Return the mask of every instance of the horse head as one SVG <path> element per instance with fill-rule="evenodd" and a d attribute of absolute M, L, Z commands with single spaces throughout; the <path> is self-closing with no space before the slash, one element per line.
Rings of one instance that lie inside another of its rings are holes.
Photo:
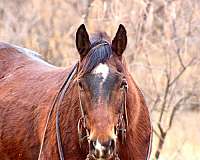
<path fill-rule="evenodd" d="M 126 79 L 126 75 L 127 73 L 126 68 L 122 61 L 123 61 L 122 55 L 127 45 L 127 40 L 126 31 L 123 25 L 120 25 L 114 39 L 110 43 L 108 36 L 104 33 L 98 33 L 90 38 L 83 24 L 78 29 L 76 35 L 76 44 L 80 57 L 77 82 L 78 80 L 78 87 L 80 106 L 82 116 L 79 121 L 78 129 L 80 144 L 83 139 L 87 138 L 89 145 L 89 152 L 88 157 L 91 157 L 95 159 L 108 159 L 116 157 L 117 159 L 117 143 L 125 143 L 126 139 L 126 132 L 128 124 L 128 120 L 126 108 L 126 95 L 128 87 L 128 83 Z"/>

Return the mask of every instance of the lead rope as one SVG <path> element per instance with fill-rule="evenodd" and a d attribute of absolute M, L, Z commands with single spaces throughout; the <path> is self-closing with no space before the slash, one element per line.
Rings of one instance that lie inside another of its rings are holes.
<path fill-rule="evenodd" d="M 64 160 L 64 154 L 62 146 L 62 142 L 60 134 L 59 119 L 59 114 L 57 111 L 56 116 L 56 135 L 58 148 L 60 160 Z"/>
<path fill-rule="evenodd" d="M 77 70 L 78 65 L 78 61 L 72 68 L 69 73 L 66 79 L 59 90 L 59 91 L 54 99 L 53 105 L 52 106 L 49 112 L 45 126 L 44 133 L 42 137 L 42 141 L 38 158 L 38 160 L 41 160 L 42 151 L 44 143 L 45 137 L 45 136 L 47 129 L 48 123 L 52 114 L 53 110 L 56 107 L 54 106 L 58 106 L 57 104 L 57 100 L 59 102 L 59 106 L 61 102 L 64 96 L 66 90 L 68 89 L 70 81 L 71 81 Z M 56 137 L 58 148 L 60 160 L 64 160 L 64 156 L 62 147 L 62 143 L 60 134 L 59 119 L 59 114 L 58 109 L 57 107 L 56 118 Z"/>
<path fill-rule="evenodd" d="M 62 142 L 60 130 L 59 123 L 59 107 L 57 107 L 56 118 L 56 135 L 58 148 L 59 152 L 60 160 L 64 160 L 64 154 L 62 146 Z M 77 68 L 78 64 L 79 63 L 75 64 L 75 67 L 74 65 L 66 80 L 66 82 L 64 86 L 63 90 L 61 90 L 61 95 L 58 100 L 57 106 L 60 106 L 66 92 L 69 87 L 71 81 L 77 71 Z"/>

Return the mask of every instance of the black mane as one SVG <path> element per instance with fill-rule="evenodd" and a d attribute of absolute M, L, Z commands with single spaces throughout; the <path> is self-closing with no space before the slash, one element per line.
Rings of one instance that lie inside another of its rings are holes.
<path fill-rule="evenodd" d="M 100 33 L 91 38 L 90 43 L 91 41 L 91 48 L 88 53 L 86 57 L 85 58 L 83 66 L 83 74 L 89 73 L 100 63 L 105 63 L 110 57 L 112 53 L 112 49 L 108 41 L 106 40 L 105 39 L 105 35 L 102 33 Z"/>

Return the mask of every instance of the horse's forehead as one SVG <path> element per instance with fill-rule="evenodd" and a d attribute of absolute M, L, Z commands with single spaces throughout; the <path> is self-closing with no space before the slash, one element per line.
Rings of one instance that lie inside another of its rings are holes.
<path fill-rule="evenodd" d="M 92 74 L 95 75 L 101 75 L 103 79 L 103 82 L 106 80 L 109 74 L 109 68 L 107 64 L 99 63 L 101 64 L 99 64 L 93 69 Z"/>
<path fill-rule="evenodd" d="M 111 94 L 112 91 L 113 93 L 113 90 L 119 79 L 119 77 L 116 73 L 115 75 L 115 70 L 112 69 L 108 64 L 104 63 L 99 63 L 92 71 L 90 75 L 89 73 L 86 77 L 85 75 L 85 84 L 87 84 L 88 90 L 91 94 L 93 99 L 93 101 L 97 102 L 99 100 L 109 101 Z"/>

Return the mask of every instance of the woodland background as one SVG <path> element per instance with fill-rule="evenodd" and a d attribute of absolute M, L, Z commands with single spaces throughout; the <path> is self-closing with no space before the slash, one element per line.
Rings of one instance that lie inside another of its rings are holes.
<path fill-rule="evenodd" d="M 75 46 L 75 33 L 78 27 L 81 23 L 85 23 L 89 32 L 100 31 L 105 31 L 112 37 L 114 36 L 120 22 L 126 26 L 128 34 L 128 44 L 125 55 L 130 70 L 135 80 L 142 90 L 149 108 L 154 128 L 154 135 L 151 159 L 170 160 L 200 160 L 200 98 L 199 100 L 200 92 L 200 0 L 95 0 L 0 0 L 0 41 L 7 42 L 35 50 L 41 54 L 47 61 L 58 66 L 67 66 L 73 64 L 79 58 Z"/>

